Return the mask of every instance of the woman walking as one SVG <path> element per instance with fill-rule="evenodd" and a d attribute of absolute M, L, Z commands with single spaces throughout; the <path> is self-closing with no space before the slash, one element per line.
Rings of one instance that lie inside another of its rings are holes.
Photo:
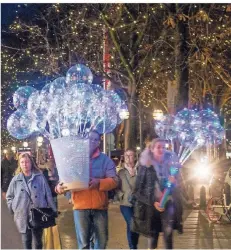
<path fill-rule="evenodd" d="M 165 150 L 165 141 L 161 139 L 154 139 L 150 144 L 142 153 L 140 159 L 140 165 L 133 195 L 135 199 L 134 214 L 132 225 L 133 230 L 148 237 L 148 248 L 153 249 L 157 248 L 159 233 L 163 232 L 164 235 L 165 249 L 173 249 L 173 230 L 176 219 L 176 207 L 174 203 L 174 189 L 177 185 L 176 178 L 170 175 L 170 169 L 172 160 L 174 159 L 175 164 L 178 164 L 176 155 L 172 152 Z M 171 183 L 173 187 L 172 192 L 164 208 L 161 208 L 159 203 L 162 196 L 162 193 L 166 187 L 167 182 Z"/>
<path fill-rule="evenodd" d="M 120 184 L 117 193 L 118 196 L 120 201 L 120 210 L 126 222 L 127 226 L 127 238 L 130 250 L 131 249 L 137 249 L 139 234 L 131 231 L 130 227 L 131 221 L 133 214 L 133 206 L 131 202 L 131 197 L 135 184 L 136 178 L 135 155 L 135 151 L 132 149 L 127 149 L 124 154 L 124 166 L 118 173 Z"/>
<path fill-rule="evenodd" d="M 32 249 L 32 239 L 33 241 L 33 249 L 42 249 L 42 238 L 43 230 L 42 228 L 36 229 L 30 228 L 29 221 L 29 215 L 31 207 L 40 208 L 49 207 L 53 209 L 54 213 L 57 213 L 56 207 L 53 200 L 51 192 L 46 180 L 41 172 L 37 167 L 29 154 L 25 153 L 19 156 L 18 167 L 16 173 L 11 182 L 7 191 L 6 197 L 9 210 L 13 213 L 15 222 L 18 230 L 21 233 L 24 249 Z"/>

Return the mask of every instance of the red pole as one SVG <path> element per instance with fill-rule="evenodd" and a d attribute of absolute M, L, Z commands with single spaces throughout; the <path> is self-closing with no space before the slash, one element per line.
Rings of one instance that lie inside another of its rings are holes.
<path fill-rule="evenodd" d="M 105 74 L 109 75 L 110 73 L 110 57 L 109 48 L 108 35 L 108 31 L 106 27 L 104 25 L 103 32 L 103 67 Z M 107 89 L 110 87 L 110 80 L 108 79 L 104 79 L 104 89 L 108 90 Z"/>

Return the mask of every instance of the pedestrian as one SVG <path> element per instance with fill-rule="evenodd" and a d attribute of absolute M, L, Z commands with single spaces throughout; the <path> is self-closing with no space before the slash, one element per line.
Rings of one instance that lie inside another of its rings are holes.
<path fill-rule="evenodd" d="M 14 175 L 14 173 L 17 167 L 17 162 L 14 158 L 14 156 L 13 152 L 9 152 L 11 151 L 7 152 L 5 158 L 2 160 L 1 165 L 1 180 L 2 198 L 5 199 L 6 197 L 6 193 L 10 183 Z"/>
<path fill-rule="evenodd" d="M 89 249 L 91 245 L 91 239 L 93 234 L 94 242 L 94 249 L 105 249 L 108 241 L 108 191 L 117 187 L 118 182 L 118 178 L 116 175 L 116 170 L 115 165 L 111 159 L 104 154 L 100 152 L 99 148 L 100 142 L 100 134 L 94 130 L 89 133 L 90 145 L 90 181 L 88 189 L 80 191 L 72 191 L 72 198 L 75 228 L 77 237 L 78 247 L 80 249 Z M 56 188 L 57 192 L 61 194 L 65 192 L 65 184 L 60 183 Z"/>
<path fill-rule="evenodd" d="M 125 220 L 127 227 L 127 238 L 130 250 L 131 249 L 137 249 L 139 234 L 131 231 L 130 224 L 131 226 L 131 221 L 133 214 L 133 205 L 131 202 L 132 193 L 135 185 L 136 177 L 137 173 L 135 165 L 136 165 L 135 158 L 136 160 L 136 154 L 135 150 L 131 149 L 127 149 L 124 153 L 124 167 L 118 172 L 119 182 L 117 194 L 120 202 L 120 210 Z"/>
<path fill-rule="evenodd" d="M 58 204 L 57 195 L 59 195 L 55 192 L 55 188 L 58 183 L 59 179 L 58 173 L 52 151 L 50 148 L 49 153 L 49 157 L 46 163 L 45 164 L 45 168 L 42 169 L 43 174 L 47 181 L 51 191 L 53 199 L 54 202 L 57 210 L 58 210 Z M 47 228 L 45 228 L 43 232 L 43 243 L 44 249 L 61 249 L 61 241 L 59 232 L 58 227 L 57 225 Z"/>
<path fill-rule="evenodd" d="M 58 172 L 56 166 L 55 161 L 53 157 L 50 157 L 45 165 L 45 168 L 42 169 L 42 171 L 46 179 L 51 190 L 53 199 L 56 206 L 56 208 L 58 208 L 57 193 L 55 192 L 55 188 L 58 183 L 59 179 Z"/>
<path fill-rule="evenodd" d="M 52 196 L 51 192 L 46 180 L 41 172 L 35 164 L 31 157 L 28 153 L 22 153 L 19 157 L 18 163 L 18 167 L 15 175 L 10 183 L 6 196 L 8 208 L 13 213 L 15 222 L 18 230 L 21 234 L 24 249 L 32 249 L 32 239 L 33 241 L 33 249 L 42 249 L 42 238 L 43 230 L 42 228 L 36 229 L 31 228 L 29 224 L 29 214 L 32 207 L 38 208 L 51 207 L 56 214 L 57 212 Z"/>
<path fill-rule="evenodd" d="M 165 249 L 172 249 L 173 245 L 173 232 L 174 226 L 177 216 L 177 206 L 174 202 L 174 196 L 170 195 L 164 208 L 161 208 L 159 203 L 167 182 L 170 182 L 172 185 L 177 186 L 177 178 L 170 175 L 171 158 L 173 157 L 176 163 L 177 159 L 175 153 L 165 150 L 165 141 L 158 138 L 153 140 L 148 147 L 143 151 L 140 157 L 140 164 L 137 176 L 137 178 L 133 194 L 135 199 L 134 212 L 132 223 L 132 230 L 148 237 L 148 248 L 153 249 L 157 248 L 159 233 L 162 231 L 164 235 Z M 178 198 L 176 202 L 180 202 Z M 178 211 L 180 214 L 183 211 Z"/>

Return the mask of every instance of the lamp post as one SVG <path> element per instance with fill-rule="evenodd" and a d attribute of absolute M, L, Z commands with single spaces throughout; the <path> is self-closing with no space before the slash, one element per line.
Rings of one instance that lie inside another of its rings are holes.
<path fill-rule="evenodd" d="M 126 109 L 121 109 L 119 113 L 120 118 L 125 120 L 128 119 L 129 119 L 129 115 L 130 115 L 128 110 Z"/>
<path fill-rule="evenodd" d="M 157 121 L 162 119 L 163 115 L 164 115 L 162 110 L 160 109 L 155 109 L 153 112 L 153 116 L 154 120 L 158 120 Z"/>
<path fill-rule="evenodd" d="M 13 152 L 15 157 L 16 151 L 16 147 L 14 146 L 12 146 L 11 149 Z"/>
<path fill-rule="evenodd" d="M 28 147 L 28 142 L 23 142 L 23 146 L 24 148 Z"/>

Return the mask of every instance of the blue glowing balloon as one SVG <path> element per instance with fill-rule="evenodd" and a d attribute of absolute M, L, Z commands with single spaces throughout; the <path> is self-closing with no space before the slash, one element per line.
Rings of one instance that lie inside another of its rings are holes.
<path fill-rule="evenodd" d="M 173 125 L 175 126 L 175 130 L 180 131 L 181 128 L 185 126 L 185 127 L 189 127 L 191 122 L 193 122 L 191 121 L 196 119 L 194 118 L 198 116 L 197 115 L 196 111 L 185 108 L 184 109 L 178 112 L 175 116 L 174 124 Z"/>
<path fill-rule="evenodd" d="M 208 126 L 219 127 L 220 123 L 218 115 L 211 110 L 209 109 L 205 109 L 207 110 L 203 110 L 199 112 L 200 116 L 202 120 L 203 126 Z"/>
<path fill-rule="evenodd" d="M 195 136 L 195 135 L 192 129 L 190 128 L 182 128 L 178 133 L 178 139 L 181 145 L 184 146 L 188 146 L 194 142 Z"/>
<path fill-rule="evenodd" d="M 29 98 L 32 93 L 37 91 L 36 89 L 30 86 L 25 86 L 23 87 L 19 87 L 15 92 L 13 95 L 13 103 L 15 108 L 21 108 L 26 109 L 27 107 L 27 102 Z"/>

